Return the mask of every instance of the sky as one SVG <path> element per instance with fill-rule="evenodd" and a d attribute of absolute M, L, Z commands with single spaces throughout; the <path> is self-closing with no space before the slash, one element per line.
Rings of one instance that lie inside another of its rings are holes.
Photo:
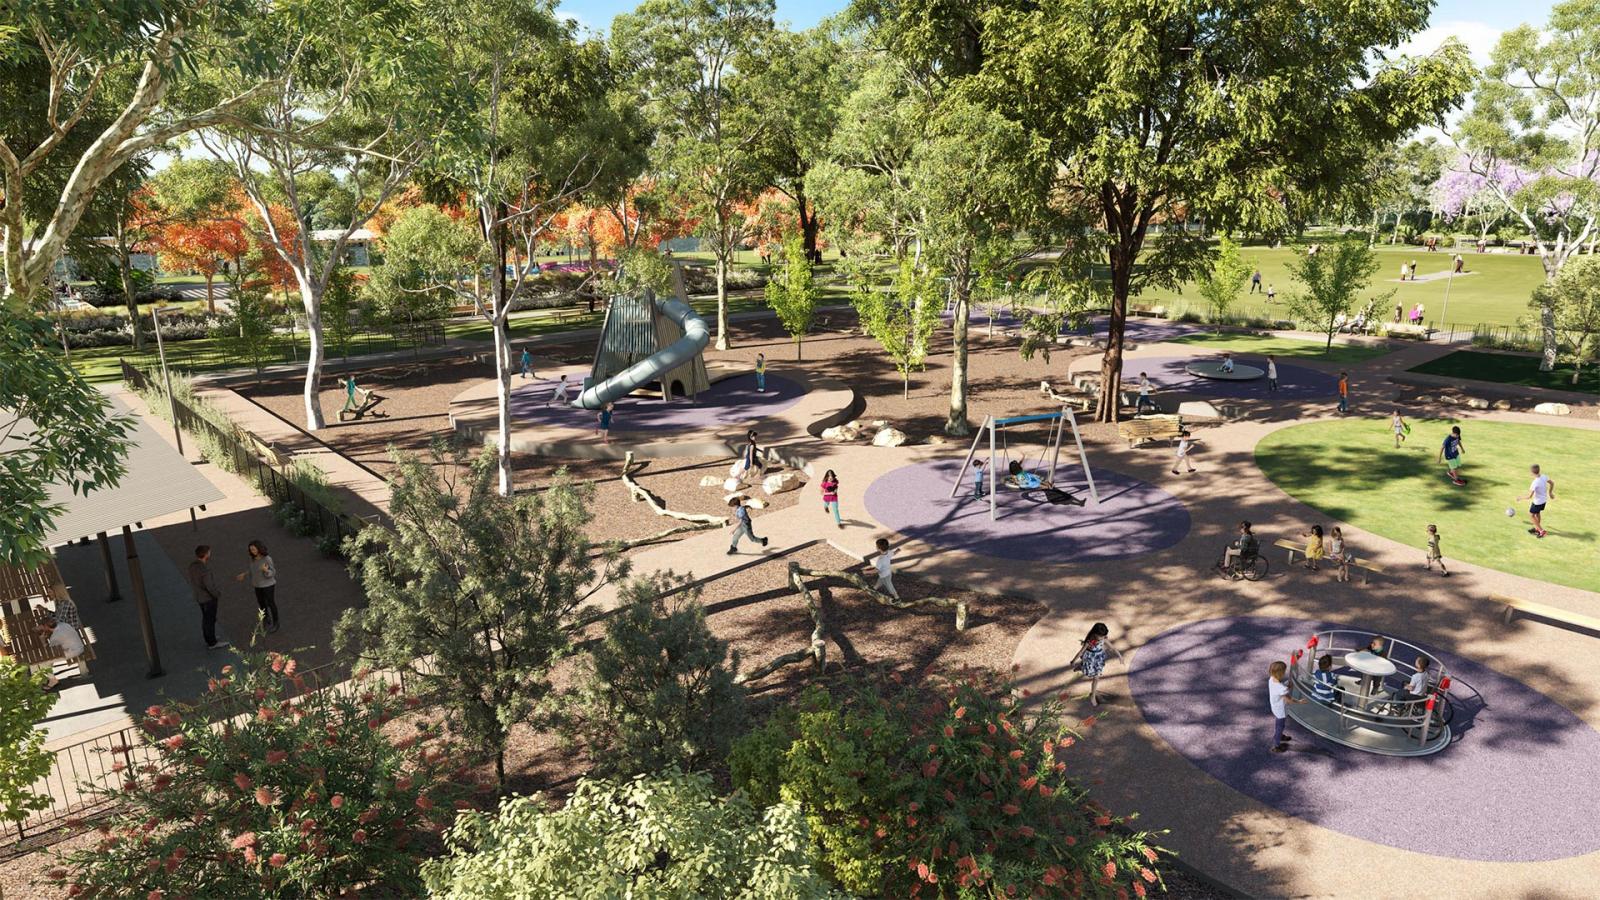
<path fill-rule="evenodd" d="M 1407 49 L 1419 52 L 1431 51 L 1448 36 L 1454 35 L 1467 44 L 1479 62 L 1483 62 L 1501 31 L 1525 22 L 1542 23 L 1548 16 L 1553 0 L 1525 0 L 1515 3 L 1504 0 L 1439 0 L 1434 10 L 1430 27 L 1413 39 Z M 560 11 L 592 30 L 605 30 L 617 13 L 630 11 L 638 5 L 638 0 L 561 0 Z M 806 28 L 843 9 L 849 0 L 777 0 L 777 18 L 796 28 Z"/>

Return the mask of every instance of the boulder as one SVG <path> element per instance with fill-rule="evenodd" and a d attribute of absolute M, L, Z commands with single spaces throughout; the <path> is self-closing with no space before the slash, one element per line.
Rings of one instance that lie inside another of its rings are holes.
<path fill-rule="evenodd" d="M 891 427 L 884 427 L 875 434 L 872 443 L 876 447 L 897 447 L 906 444 L 909 439 L 905 433 Z"/>
<path fill-rule="evenodd" d="M 769 496 L 797 489 L 805 482 L 801 473 L 797 471 L 786 471 L 767 476 L 762 483 L 762 488 Z"/>
<path fill-rule="evenodd" d="M 706 475 L 700 481 L 700 487 L 713 487 L 723 483 L 724 480 L 714 475 Z"/>
<path fill-rule="evenodd" d="M 875 430 L 880 430 L 889 427 L 889 421 L 882 419 L 875 419 L 870 423 L 870 427 Z"/>
<path fill-rule="evenodd" d="M 1570 406 L 1564 403 L 1554 402 L 1543 402 L 1538 404 L 1534 408 L 1534 412 L 1549 415 L 1571 415 L 1571 410 Z"/>
<path fill-rule="evenodd" d="M 738 491 L 741 485 L 739 478 L 729 478 L 722 483 L 722 485 L 724 490 L 729 492 Z"/>
<path fill-rule="evenodd" d="M 1226 417 L 1211 403 L 1206 401 L 1184 401 L 1179 404 L 1177 414 L 1185 419 L 1221 420 Z"/>
<path fill-rule="evenodd" d="M 860 428 L 854 423 L 846 423 L 824 429 L 821 433 L 822 439 L 834 442 L 848 442 L 858 440 L 861 436 Z"/>
<path fill-rule="evenodd" d="M 748 495 L 745 491 L 739 490 L 725 494 L 723 501 L 724 505 L 730 504 L 735 499 L 748 499 Z"/>
<path fill-rule="evenodd" d="M 1484 398 L 1472 397 L 1466 397 L 1463 404 L 1472 409 L 1490 409 L 1490 402 Z"/>
<path fill-rule="evenodd" d="M 1500 399 L 1495 401 L 1491 404 L 1491 408 L 1497 410 L 1508 410 L 1512 409 L 1512 405 L 1511 401 L 1504 399 Z"/>
<path fill-rule="evenodd" d="M 753 498 L 748 500 L 746 505 L 755 509 L 766 509 L 769 505 L 765 500 L 758 498 Z"/>

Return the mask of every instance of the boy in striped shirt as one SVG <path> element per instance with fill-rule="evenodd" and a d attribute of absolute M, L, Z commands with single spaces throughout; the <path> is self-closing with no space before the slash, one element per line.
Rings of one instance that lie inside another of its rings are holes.
<path fill-rule="evenodd" d="M 1312 696 L 1317 702 L 1332 706 L 1335 702 L 1337 686 L 1337 678 L 1332 670 L 1333 660 L 1331 654 L 1324 654 L 1318 660 L 1317 670 L 1313 675 Z"/>

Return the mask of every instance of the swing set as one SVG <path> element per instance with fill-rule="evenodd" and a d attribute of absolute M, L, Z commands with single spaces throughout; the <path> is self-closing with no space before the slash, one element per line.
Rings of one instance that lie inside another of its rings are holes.
<path fill-rule="evenodd" d="M 1068 503 L 1081 506 L 1085 503 L 1068 492 L 1054 487 L 1055 474 L 1059 464 L 1059 456 L 1066 429 L 1070 426 L 1090 496 L 1097 504 L 1100 500 L 1073 410 L 1064 407 L 1059 412 L 998 418 L 987 415 L 956 475 L 949 497 L 954 498 L 967 478 L 968 471 L 986 433 L 988 437 L 988 500 L 991 521 L 997 518 L 996 493 L 1000 486 L 1024 492 L 1043 490 L 1051 504 Z M 1051 422 L 1050 432 L 1032 466 L 1028 465 L 1028 453 L 1021 454 L 1022 474 L 1041 476 L 1037 487 L 1023 485 L 1008 472 L 1011 457 L 1006 429 L 1012 426 L 1037 422 Z M 1007 464 L 1007 474 L 1001 475 L 998 470 L 1002 462 Z M 1048 469 L 1044 469 L 1046 454 L 1050 457 Z"/>

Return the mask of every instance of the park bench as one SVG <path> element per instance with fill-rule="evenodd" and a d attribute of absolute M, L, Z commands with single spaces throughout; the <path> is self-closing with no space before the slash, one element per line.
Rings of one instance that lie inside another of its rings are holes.
<path fill-rule="evenodd" d="M 1129 442 L 1130 447 L 1137 447 L 1148 441 L 1176 439 L 1180 436 L 1183 428 L 1181 417 L 1174 415 L 1151 415 L 1123 421 L 1117 425 L 1119 435 Z"/>
<path fill-rule="evenodd" d="M 1386 337 L 1412 339 L 1423 341 L 1429 340 L 1438 330 L 1429 327 L 1406 324 L 1389 324 L 1383 329 Z"/>
<path fill-rule="evenodd" d="M 1364 584 L 1370 583 L 1371 574 L 1386 575 L 1386 569 L 1378 563 L 1368 559 L 1353 556 L 1348 563 L 1349 567 L 1362 570 Z M 1281 539 L 1275 542 L 1275 546 L 1287 551 L 1287 563 L 1292 566 L 1297 555 L 1304 555 L 1304 546 L 1285 539 Z"/>
<path fill-rule="evenodd" d="M 1504 605 L 1503 619 L 1508 625 L 1518 611 L 1547 620 L 1577 627 L 1594 632 L 1600 633 L 1600 619 L 1537 602 L 1502 594 L 1492 594 L 1490 598 L 1492 602 Z"/>
<path fill-rule="evenodd" d="M 1129 312 L 1140 316 L 1159 318 L 1166 318 L 1168 314 L 1167 309 L 1163 306 L 1134 306 L 1130 308 Z"/>

